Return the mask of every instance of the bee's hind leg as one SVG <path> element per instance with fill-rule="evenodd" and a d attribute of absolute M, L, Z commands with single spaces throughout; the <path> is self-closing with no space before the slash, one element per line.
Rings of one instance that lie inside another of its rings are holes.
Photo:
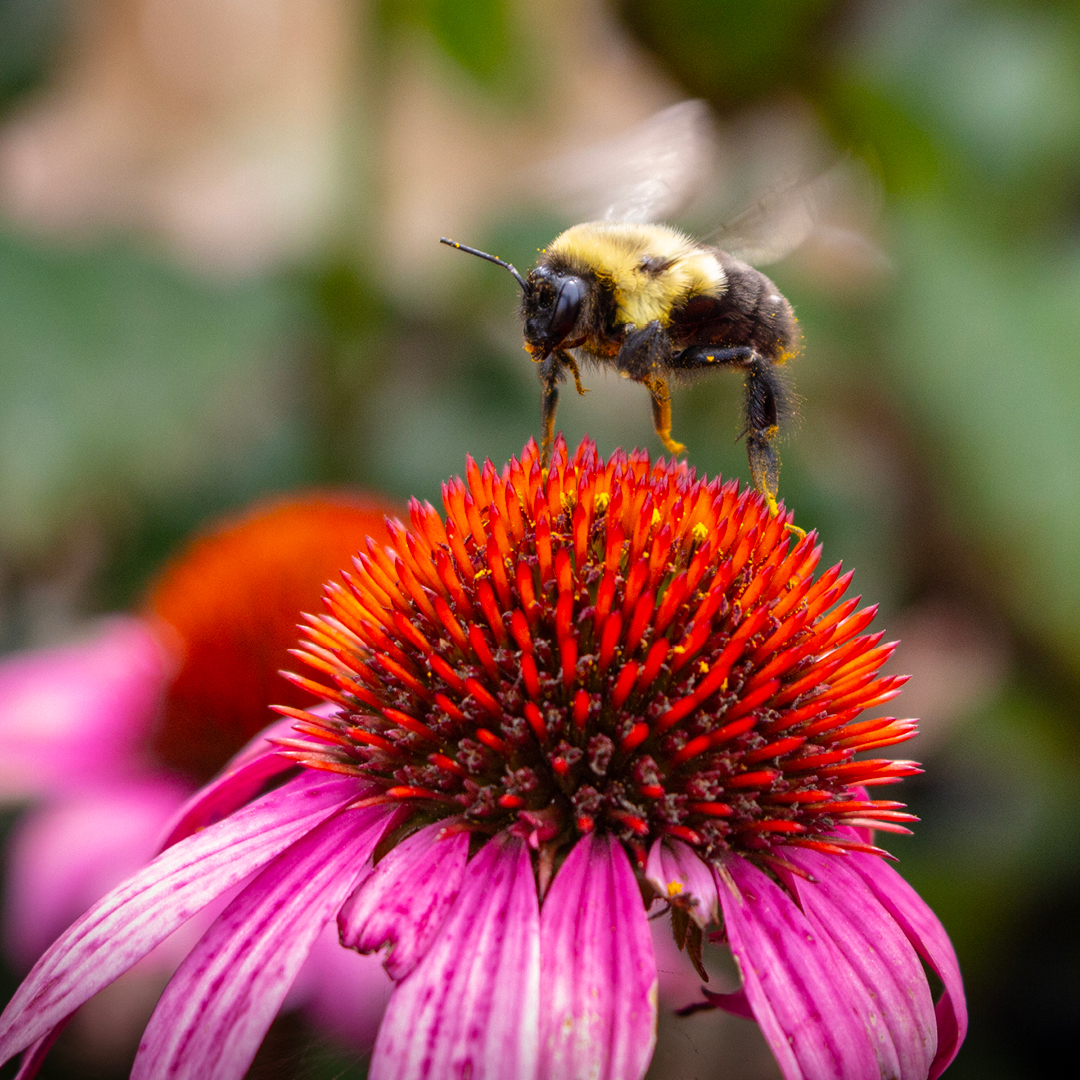
<path fill-rule="evenodd" d="M 672 360 L 674 370 L 697 371 L 724 365 L 741 367 L 745 372 L 745 425 L 743 433 L 746 437 L 751 476 L 755 488 L 764 498 L 772 515 L 778 514 L 777 498 L 780 458 L 776 446 L 784 387 L 774 365 L 750 347 L 714 348 L 699 346 L 685 350 Z M 796 526 L 788 526 L 796 534 L 803 533 Z"/>
<path fill-rule="evenodd" d="M 778 488 L 780 458 L 775 444 L 779 428 L 779 399 L 782 389 L 778 384 L 778 376 L 770 362 L 756 354 L 746 365 L 745 394 L 745 429 L 749 462 L 754 486 L 765 499 L 771 514 L 775 516 L 778 512 L 776 497 Z"/>

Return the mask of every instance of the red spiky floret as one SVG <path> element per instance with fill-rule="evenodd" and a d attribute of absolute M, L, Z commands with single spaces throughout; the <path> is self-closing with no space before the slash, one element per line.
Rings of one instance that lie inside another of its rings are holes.
<path fill-rule="evenodd" d="M 391 521 L 392 548 L 369 541 L 341 582 L 327 586 L 324 615 L 308 617 L 306 645 L 295 652 L 322 680 L 292 678 L 340 708 L 330 719 L 307 714 L 282 750 L 306 766 L 361 775 L 384 787 L 377 799 L 407 801 L 417 814 L 490 834 L 509 827 L 538 845 L 561 846 L 594 829 L 616 835 L 643 864 L 650 842 L 663 835 L 678 837 L 709 861 L 729 851 L 768 863 L 777 847 L 795 845 L 833 853 L 880 850 L 840 826 L 905 831 L 902 803 L 868 799 L 852 789 L 893 783 L 919 770 L 915 762 L 855 756 L 912 738 L 916 722 L 891 718 L 857 721 L 861 711 L 894 698 L 905 678 L 878 674 L 895 645 L 865 632 L 877 609 L 839 601 L 851 578 L 835 567 L 814 578 L 821 552 L 814 533 L 795 541 L 786 515 L 772 516 L 759 496 L 731 481 L 699 479 L 685 463 L 651 463 L 646 453 L 617 453 L 605 461 L 586 440 L 570 459 L 561 441 L 545 473 L 534 443 L 502 470 L 468 459 L 466 477 L 443 485 L 444 521 L 430 504 L 411 503 L 410 526 Z"/>

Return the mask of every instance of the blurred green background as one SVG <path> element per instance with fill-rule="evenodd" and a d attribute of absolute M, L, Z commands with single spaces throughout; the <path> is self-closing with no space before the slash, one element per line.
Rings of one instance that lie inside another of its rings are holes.
<path fill-rule="evenodd" d="M 0 0 L 0 649 L 62 641 L 89 617 L 133 604 L 160 561 L 205 521 L 260 496 L 301 486 L 346 484 L 432 499 L 468 453 L 501 463 L 538 430 L 538 384 L 520 345 L 516 287 L 505 273 L 437 246 L 440 233 L 493 250 L 522 267 L 572 217 L 545 198 L 537 164 L 624 131 L 672 101 L 704 97 L 717 120 L 717 175 L 735 199 L 814 174 L 847 154 L 878 177 L 881 207 L 863 220 L 877 258 L 815 246 L 768 270 L 797 309 L 806 345 L 793 371 L 802 413 L 785 446 L 781 492 L 800 524 L 821 530 L 827 559 L 855 566 L 858 590 L 882 606 L 879 624 L 903 639 L 894 667 L 914 674 L 899 709 L 924 718 L 925 731 L 910 748 L 927 773 L 901 790 L 923 821 L 912 838 L 889 839 L 903 871 L 944 920 L 961 956 L 973 1022 L 951 1077 L 987 1080 L 1049 1076 L 1080 1028 L 1080 417 L 1080 5 L 1064 0 L 532 0 L 176 0 Z M 732 1020 L 712 1030 L 700 1019 L 664 1022 L 652 1077 L 743 1078 L 779 1075 L 748 1025 Z M 748 476 L 738 431 L 739 379 L 721 375 L 675 393 L 675 430 L 699 470 Z M 588 431 L 604 451 L 641 444 L 658 454 L 643 390 L 591 373 L 587 399 L 564 397 L 558 418 L 571 444 Z M 285 1022 L 257 1076 L 361 1076 L 364 1065 Z"/>

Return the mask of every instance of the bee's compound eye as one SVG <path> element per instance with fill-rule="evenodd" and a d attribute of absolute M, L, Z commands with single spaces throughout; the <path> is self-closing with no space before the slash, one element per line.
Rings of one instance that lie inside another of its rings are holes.
<path fill-rule="evenodd" d="M 574 329 L 586 291 L 585 281 L 577 277 L 567 277 L 560 286 L 547 336 L 550 347 L 556 346 Z"/>

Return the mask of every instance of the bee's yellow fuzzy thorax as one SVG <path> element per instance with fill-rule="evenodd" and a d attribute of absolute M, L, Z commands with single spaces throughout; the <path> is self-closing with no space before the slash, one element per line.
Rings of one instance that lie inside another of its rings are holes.
<path fill-rule="evenodd" d="M 720 295 L 728 284 L 723 270 L 713 252 L 698 245 L 680 231 L 665 225 L 612 222 L 594 222 L 574 226 L 560 234 L 546 249 L 548 255 L 559 256 L 571 263 L 579 272 L 590 271 L 613 284 L 620 323 L 642 327 L 655 320 L 666 326 L 669 322 L 673 306 L 694 295 Z"/>

